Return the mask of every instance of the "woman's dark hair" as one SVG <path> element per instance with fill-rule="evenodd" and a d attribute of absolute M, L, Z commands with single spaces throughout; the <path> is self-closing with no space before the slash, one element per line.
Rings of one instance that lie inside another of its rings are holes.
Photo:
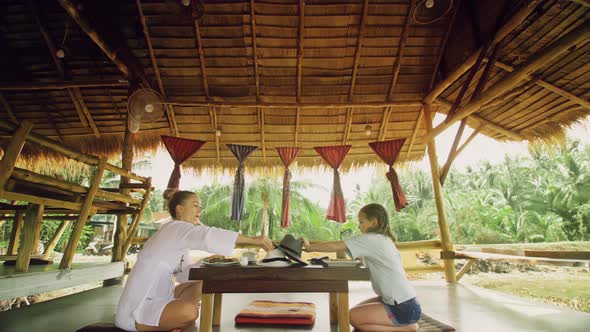
<path fill-rule="evenodd" d="M 168 202 L 168 210 L 172 218 L 176 219 L 176 207 L 179 205 L 184 205 L 184 204 L 189 197 L 196 195 L 194 192 L 190 191 L 176 191 L 170 198 Z"/>
<path fill-rule="evenodd" d="M 373 218 L 377 220 L 377 226 L 373 228 L 367 231 L 382 234 L 389 237 L 395 244 L 396 238 L 395 234 L 391 231 L 389 223 L 388 215 L 386 209 L 380 204 L 373 203 L 364 206 L 360 209 L 359 213 L 364 213 L 368 220 Z"/>

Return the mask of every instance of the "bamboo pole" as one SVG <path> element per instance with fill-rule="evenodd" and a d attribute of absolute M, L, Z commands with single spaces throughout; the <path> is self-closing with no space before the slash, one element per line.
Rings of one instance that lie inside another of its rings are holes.
<path fill-rule="evenodd" d="M 440 180 L 439 167 L 437 157 L 435 140 L 430 140 L 428 143 L 428 152 L 432 177 L 434 196 L 438 217 L 438 224 L 441 237 L 441 249 L 444 251 L 454 251 L 446 219 L 446 216 L 444 204 L 444 200 Z M 444 260 L 445 277 L 448 283 L 456 283 L 456 272 L 454 266 L 454 260 L 450 259 Z M 430 132 L 432 129 L 432 114 L 430 110 L 431 105 L 427 104 L 424 104 L 424 119 L 427 131 Z"/>
<path fill-rule="evenodd" d="M 114 262 L 123 261 L 126 254 L 125 247 L 125 243 L 127 236 L 127 224 L 129 215 L 125 214 L 117 215 L 117 224 L 115 232 L 113 247 L 112 257 L 111 261 Z M 130 171 L 132 169 L 134 154 L 133 147 L 135 139 L 135 134 L 130 132 L 126 127 L 125 132 L 122 154 L 122 167 Z M 125 185 L 130 182 L 128 178 L 121 176 L 120 185 Z M 130 194 L 130 189 L 121 189 L 121 194 Z M 149 186 L 146 191 L 150 190 Z"/>
<path fill-rule="evenodd" d="M 476 128 L 463 144 L 451 154 L 449 155 L 448 159 L 441 169 L 440 173 L 441 179 L 441 185 L 444 185 L 447 176 L 453 161 L 457 158 L 457 157 L 464 149 L 477 135 L 481 131 L 485 125 L 481 125 L 477 128 Z"/>
<path fill-rule="evenodd" d="M 477 259 L 470 259 L 460 270 L 457 274 L 456 278 L 458 282 L 463 276 L 470 268 L 476 260 Z"/>
<path fill-rule="evenodd" d="M 129 83 L 125 80 L 98 80 L 78 81 L 74 81 L 62 80 L 64 81 L 42 82 L 4 82 L 0 83 L 0 91 L 25 91 L 48 90 L 61 90 L 73 88 L 97 88 L 120 87 L 127 87 Z"/>
<path fill-rule="evenodd" d="M 126 239 L 123 252 L 126 253 L 138 228 L 142 218 L 144 210 L 148 203 L 151 195 L 152 190 L 151 183 L 151 179 L 149 177 L 148 182 L 151 186 L 147 190 L 143 198 L 142 204 L 138 212 L 134 217 L 134 219 L 132 223 L 130 232 L 127 235 L 127 239 Z"/>
<path fill-rule="evenodd" d="M 26 140 L 32 129 L 33 125 L 30 121 L 24 120 L 13 134 L 10 142 L 4 152 L 4 156 L 0 161 L 0 197 L 2 197 L 6 184 L 12 173 L 17 159 L 21 152 Z"/>
<path fill-rule="evenodd" d="M 442 248 L 442 242 L 439 240 L 423 240 L 419 241 L 399 242 L 398 243 L 397 241 L 396 246 L 400 251 L 405 250 L 413 250 L 434 249 L 438 249 Z"/>
<path fill-rule="evenodd" d="M 71 222 L 70 220 L 63 220 L 49 242 L 48 243 L 43 254 L 45 256 L 47 256 L 52 253 L 54 249 L 59 241 L 61 237 Z"/>
<path fill-rule="evenodd" d="M 29 204 L 26 211 L 23 229 L 23 235 L 22 242 L 19 248 L 16 263 L 15 272 L 27 272 L 29 267 L 31 254 L 34 247 L 34 240 L 36 237 L 35 233 L 38 228 L 37 225 L 41 223 L 41 217 L 43 213 L 44 206 L 36 204 Z"/>
<path fill-rule="evenodd" d="M 246 108 L 255 108 L 259 107 L 264 108 L 316 108 L 342 108 L 351 107 L 356 108 L 360 107 L 369 108 L 382 108 L 390 106 L 397 107 L 416 106 L 420 106 L 423 104 L 419 101 L 391 101 L 369 102 L 347 102 L 333 103 L 285 102 L 280 103 L 272 102 L 243 102 L 221 101 L 203 101 L 201 102 L 193 102 L 189 103 L 183 102 L 169 102 L 167 103 L 175 106 L 196 107 L 223 107 Z"/>
<path fill-rule="evenodd" d="M 362 11 L 355 52 L 351 82 L 348 95 L 348 100 L 351 101 L 353 96 L 354 92 L 355 85 L 358 72 L 358 67 L 360 62 L 362 46 L 363 43 L 368 13 L 369 1 L 367 0 L 363 0 Z"/>
<path fill-rule="evenodd" d="M 15 192 L 5 191 L 0 197 L 9 200 L 13 200 L 27 202 L 48 206 L 66 209 L 71 210 L 77 210 L 81 207 L 81 203 L 78 203 L 42 197 L 19 193 Z"/>
<path fill-rule="evenodd" d="M 140 0 L 136 0 L 136 6 L 139 14 L 139 18 L 147 45 L 151 63 L 157 81 L 158 87 L 163 98 L 165 101 L 167 99 L 166 94 L 159 69 L 153 49 L 151 39 L 144 14 L 143 13 L 141 2 Z M 165 105 L 165 109 L 170 128 L 172 134 L 176 136 L 179 134 L 174 112 L 171 105 Z"/>
<path fill-rule="evenodd" d="M 192 6 L 193 24 L 196 38 L 197 40 L 197 47 L 199 59 L 199 62 L 201 73 L 203 85 L 205 95 L 207 100 L 209 100 L 210 96 L 208 81 L 206 69 L 206 65 L 204 55 L 200 30 L 195 4 L 191 0 Z"/>
<path fill-rule="evenodd" d="M 255 9 L 255 0 L 250 0 L 250 19 L 251 31 L 252 53 L 252 58 L 254 67 L 255 79 L 255 90 L 257 102 L 259 99 L 260 91 L 259 68 L 257 58 L 256 26 Z"/>
<path fill-rule="evenodd" d="M 576 46 L 578 43 L 583 42 L 590 36 L 590 22 L 586 22 L 564 36 L 539 52 L 531 56 L 528 60 L 495 84 L 487 89 L 484 93 L 473 99 L 466 105 L 460 108 L 452 118 L 438 126 L 425 136 L 426 141 L 431 140 L 443 131 L 451 126 L 456 122 L 476 112 L 479 108 L 512 88 L 528 75 L 538 69 L 558 56 Z"/>
<path fill-rule="evenodd" d="M 33 255 L 37 255 L 42 253 L 39 250 L 40 235 L 43 223 L 44 222 L 43 217 L 43 213 L 41 213 L 38 218 L 38 222 L 36 223 L 35 232 L 34 230 L 33 247 L 31 253 Z"/>
<path fill-rule="evenodd" d="M 424 102 L 431 105 L 437 97 L 447 88 L 451 85 L 458 79 L 468 70 L 474 65 L 481 52 L 483 51 L 483 47 L 481 47 L 468 57 L 466 61 L 462 64 L 450 74 L 441 82 L 429 92 L 429 94 L 424 98 Z M 542 1 L 540 0 L 533 0 L 529 2 L 508 20 L 496 33 L 490 44 L 491 48 L 497 44 L 524 21 Z"/>
<path fill-rule="evenodd" d="M 72 231 L 72 233 L 65 250 L 60 265 L 60 269 L 66 269 L 71 268 L 71 266 L 74 254 L 84 227 L 91 211 L 95 195 L 98 189 L 104 173 L 107 162 L 106 157 L 101 157 L 99 161 L 93 181 L 83 202 L 80 211 L 80 213 Z"/>
<path fill-rule="evenodd" d="M 19 246 L 20 238 L 21 231 L 23 223 L 23 215 L 24 211 L 16 211 L 14 216 L 12 229 L 10 237 L 9 244 L 7 250 L 7 255 L 16 255 Z"/>

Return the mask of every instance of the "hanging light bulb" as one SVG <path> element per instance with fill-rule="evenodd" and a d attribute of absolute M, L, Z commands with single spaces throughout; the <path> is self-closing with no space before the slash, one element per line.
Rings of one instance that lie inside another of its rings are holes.
<path fill-rule="evenodd" d="M 366 136 L 370 136 L 371 134 L 371 129 L 372 129 L 370 125 L 366 125 L 365 128 L 365 134 Z"/>
<path fill-rule="evenodd" d="M 434 6 L 434 0 L 426 0 L 425 3 L 425 7 L 430 9 L 431 8 Z"/>
<path fill-rule="evenodd" d="M 61 48 L 56 51 L 56 57 L 60 59 L 63 59 L 65 56 L 65 51 Z"/>
<path fill-rule="evenodd" d="M 154 106 L 151 104 L 146 104 L 145 107 L 145 111 L 148 113 L 150 113 L 154 111 Z"/>
<path fill-rule="evenodd" d="M 191 4 L 191 0 L 181 0 L 182 5 L 186 6 L 187 7 Z"/>

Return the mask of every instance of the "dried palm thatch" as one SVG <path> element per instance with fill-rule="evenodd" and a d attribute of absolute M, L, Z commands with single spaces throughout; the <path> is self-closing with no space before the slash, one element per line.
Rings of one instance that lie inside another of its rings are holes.
<path fill-rule="evenodd" d="M 484 92 L 534 56 L 576 29 L 590 24 L 590 9 L 578 1 L 478 1 L 476 6 L 468 1 L 437 0 L 429 11 L 420 0 L 380 1 L 370 0 L 250 0 L 204 1 L 204 15 L 193 0 L 188 8 L 173 0 L 81 1 L 35 2 L 24 4 L 17 0 L 5 2 L 1 16 L 0 44 L 6 55 L 0 61 L 4 73 L 0 87 L 0 119 L 16 122 L 28 119 L 34 123 L 34 131 L 86 152 L 114 157 L 120 155 L 126 123 L 127 80 L 159 90 L 168 103 L 163 119 L 143 127 L 134 142 L 136 151 L 152 151 L 159 146 L 158 134 L 171 134 L 210 142 L 185 164 L 198 169 L 232 169 L 238 165 L 224 143 L 255 145 L 260 147 L 246 163 L 259 171 L 281 166 L 275 146 L 303 146 L 296 162 L 301 168 L 323 165 L 313 146 L 353 144 L 343 168 L 379 162 L 367 143 L 374 141 L 408 137 L 398 162 L 423 159 L 427 141 L 421 105 L 431 91 L 439 91 L 433 100 L 436 112 L 447 113 L 469 75 L 464 60 L 492 39 L 497 50 Z M 590 44 L 587 36 L 525 77 L 509 92 L 499 95 L 466 118 L 468 127 L 481 128 L 481 134 L 500 140 L 550 141 L 563 133 L 564 128 L 586 117 L 589 110 Z M 54 159 L 48 152 L 30 147 L 23 154 L 28 161 L 46 162 Z M 480 65 L 459 107 L 468 104 L 485 67 Z M 493 55 L 490 47 L 485 56 Z"/>

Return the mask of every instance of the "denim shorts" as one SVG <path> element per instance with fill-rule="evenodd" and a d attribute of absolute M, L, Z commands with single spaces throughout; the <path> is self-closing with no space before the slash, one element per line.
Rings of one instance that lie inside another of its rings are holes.
<path fill-rule="evenodd" d="M 420 304 L 415 297 L 399 304 L 391 305 L 384 303 L 385 309 L 389 317 L 394 325 L 399 326 L 403 326 L 413 324 L 417 322 L 420 318 L 422 313 Z"/>

